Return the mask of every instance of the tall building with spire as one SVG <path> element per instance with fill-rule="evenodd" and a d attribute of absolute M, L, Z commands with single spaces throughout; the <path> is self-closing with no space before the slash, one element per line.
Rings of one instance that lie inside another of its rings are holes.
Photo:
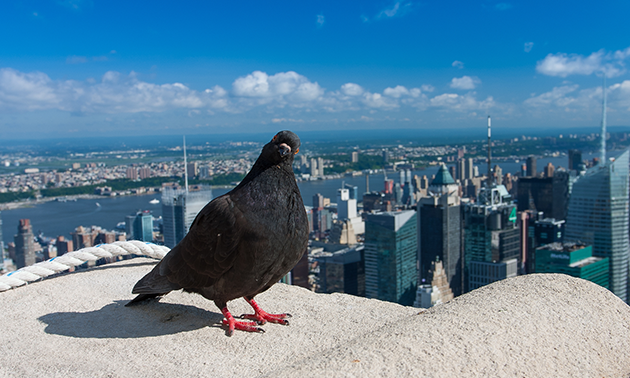
<path fill-rule="evenodd" d="M 477 202 L 467 204 L 464 208 L 464 241 L 465 245 L 464 254 L 464 275 L 465 291 L 469 291 L 499 280 L 516 276 L 521 261 L 520 254 L 519 231 L 516 225 L 516 209 L 506 188 L 493 182 L 490 170 L 491 162 L 491 146 L 490 115 L 488 121 L 488 180 L 485 187 L 481 188 Z"/>
<path fill-rule="evenodd" d="M 520 235 L 516 223 L 516 205 L 512 203 L 511 198 L 503 185 L 490 188 L 482 188 L 479 197 L 479 202 L 467 204 L 464 209 L 464 229 L 465 283 L 469 291 L 499 280 L 516 276 L 520 262 Z"/>
<path fill-rule="evenodd" d="M 591 168 L 581 174 L 573 184 L 568 210 L 565 239 L 569 241 L 578 242 L 593 246 L 593 256 L 608 258 L 610 263 L 609 270 L 610 290 L 624 301 L 628 301 L 628 281 L 630 250 L 629 241 L 629 184 L 628 177 L 629 153 L 627 149 L 618 156 Z"/>
<path fill-rule="evenodd" d="M 428 189 L 428 196 L 424 197 L 419 200 L 417 211 L 418 221 L 418 242 L 419 280 L 420 284 L 428 284 L 433 280 L 435 263 L 436 259 L 442 262 L 448 283 L 455 296 L 461 295 L 463 291 L 463 265 L 461 239 L 461 213 L 459 188 L 445 166 L 441 165 Z"/>

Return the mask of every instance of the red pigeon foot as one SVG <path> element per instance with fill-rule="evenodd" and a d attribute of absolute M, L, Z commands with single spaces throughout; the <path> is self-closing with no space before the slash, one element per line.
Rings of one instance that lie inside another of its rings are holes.
<path fill-rule="evenodd" d="M 243 321 L 236 321 L 227 308 L 226 306 L 221 310 L 225 318 L 222 322 L 223 324 L 228 326 L 228 330 L 227 335 L 231 337 L 235 329 L 250 332 L 260 332 L 264 333 L 265 331 L 261 328 L 257 327 L 257 323 L 253 322 Z"/>
<path fill-rule="evenodd" d="M 289 325 L 289 322 L 284 318 L 291 317 L 291 315 L 286 313 L 282 314 L 270 314 L 261 309 L 259 305 L 252 299 L 244 298 L 247 302 L 251 305 L 255 312 L 255 314 L 247 314 L 241 315 L 241 318 L 255 320 L 259 325 L 263 325 L 267 322 L 280 324 L 285 325 Z"/>

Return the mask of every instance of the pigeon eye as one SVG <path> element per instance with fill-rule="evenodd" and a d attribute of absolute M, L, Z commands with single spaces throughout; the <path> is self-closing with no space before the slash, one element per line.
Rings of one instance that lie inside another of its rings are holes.
<path fill-rule="evenodd" d="M 298 153 L 299 152 L 299 148 L 295 151 L 294 155 Z"/>
<path fill-rule="evenodd" d="M 272 142 L 275 142 L 277 140 L 278 136 L 279 135 L 276 135 L 272 138 Z"/>

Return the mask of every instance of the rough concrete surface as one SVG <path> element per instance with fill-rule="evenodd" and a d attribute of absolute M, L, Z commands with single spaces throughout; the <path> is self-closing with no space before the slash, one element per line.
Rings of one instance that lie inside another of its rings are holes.
<path fill-rule="evenodd" d="M 279 284 L 257 298 L 264 309 L 270 312 L 288 312 L 294 315 L 289 326 L 265 324 L 266 333 L 254 334 L 237 331 L 231 339 L 220 324 L 222 316 L 213 303 L 197 295 L 178 292 L 171 293 L 160 300 L 128 308 L 123 305 L 134 296 L 129 293 L 135 282 L 151 269 L 155 261 L 147 259 L 134 259 L 38 282 L 0 294 L 0 377 L 251 377 L 262 376 L 285 377 L 308 376 L 535 377 L 630 377 L 630 307 L 608 291 L 592 283 L 562 275 L 529 275 L 494 283 L 426 311 L 381 301 L 340 294 L 316 294 L 301 288 Z M 230 302 L 229 308 L 236 315 L 252 312 L 243 299 Z"/>

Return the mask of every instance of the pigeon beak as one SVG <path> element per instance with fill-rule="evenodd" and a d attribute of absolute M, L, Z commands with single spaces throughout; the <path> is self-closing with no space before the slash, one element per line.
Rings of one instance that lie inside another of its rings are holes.
<path fill-rule="evenodd" d="M 287 143 L 283 143 L 279 145 L 279 151 L 281 156 L 283 157 L 291 152 L 291 147 L 286 144 Z"/>

